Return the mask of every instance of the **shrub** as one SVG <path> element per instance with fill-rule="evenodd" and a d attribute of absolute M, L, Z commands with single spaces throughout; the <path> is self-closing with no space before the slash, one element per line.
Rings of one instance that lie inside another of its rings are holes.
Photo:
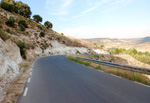
<path fill-rule="evenodd" d="M 59 37 L 55 38 L 59 41 L 61 38 Z"/>
<path fill-rule="evenodd" d="M 7 35 L 1 28 L 0 31 L 0 37 L 3 41 L 7 41 L 5 40 L 9 39 L 9 35 Z"/>
<path fill-rule="evenodd" d="M 28 45 L 23 41 L 19 40 L 17 43 L 17 45 L 20 49 L 21 57 L 22 55 L 23 59 L 26 59 L 26 49 L 28 49 Z"/>
<path fill-rule="evenodd" d="M 45 33 L 44 32 L 40 32 L 40 37 L 44 37 L 45 35 Z"/>
<path fill-rule="evenodd" d="M 115 49 L 110 51 L 111 54 L 127 54 L 131 55 L 131 56 L 139 61 L 143 62 L 144 63 L 150 64 L 150 53 L 148 52 L 143 53 L 138 51 L 135 49 L 127 49 L 127 50 L 124 48 L 118 48 L 120 49 L 117 48 Z"/>
<path fill-rule="evenodd" d="M 1 3 L 1 8 L 3 8 L 4 9 L 12 12 L 14 9 L 14 0 L 2 0 Z"/>
<path fill-rule="evenodd" d="M 62 43 L 65 44 L 65 41 L 63 39 Z"/>
<path fill-rule="evenodd" d="M 19 26 L 21 31 L 25 31 L 25 27 L 21 24 Z"/>
<path fill-rule="evenodd" d="M 0 28 L 3 28 L 2 24 L 1 26 L 0 24 Z"/>
<path fill-rule="evenodd" d="M 38 25 L 37 26 L 41 31 L 43 29 L 42 26 Z"/>
<path fill-rule="evenodd" d="M 22 25 L 26 28 L 28 28 L 28 25 L 27 25 L 25 20 L 20 20 L 18 23 L 18 25 Z"/>
<path fill-rule="evenodd" d="M 13 18 L 9 18 L 5 23 L 9 26 L 14 27 L 15 26 L 14 22 L 15 24 L 15 20 Z"/>
<path fill-rule="evenodd" d="M 32 20 L 28 18 L 28 20 L 31 24 Z"/>
<path fill-rule="evenodd" d="M 104 45 L 100 45 L 100 48 L 103 49 L 104 47 Z"/>
<path fill-rule="evenodd" d="M 9 27 L 8 29 L 7 27 L 6 30 L 9 34 L 10 30 Z"/>

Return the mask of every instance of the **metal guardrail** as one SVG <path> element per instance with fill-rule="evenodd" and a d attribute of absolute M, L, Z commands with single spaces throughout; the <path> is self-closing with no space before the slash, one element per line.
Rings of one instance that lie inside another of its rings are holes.
<path fill-rule="evenodd" d="M 85 61 L 92 62 L 98 64 L 104 65 L 117 68 L 131 71 L 136 72 L 142 73 L 150 75 L 150 69 L 146 68 L 144 68 L 133 66 L 127 65 L 116 63 L 111 62 L 103 61 L 92 59 L 80 57 L 77 57 L 77 58 Z"/>

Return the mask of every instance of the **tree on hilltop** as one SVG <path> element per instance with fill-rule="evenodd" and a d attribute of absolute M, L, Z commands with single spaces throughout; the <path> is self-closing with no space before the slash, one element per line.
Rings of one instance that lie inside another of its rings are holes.
<path fill-rule="evenodd" d="M 2 8 L 8 11 L 13 12 L 14 12 L 28 18 L 30 18 L 30 17 L 32 13 L 29 6 L 27 4 L 23 3 L 20 1 L 16 1 L 16 2 L 13 0 L 2 0 L 1 3 L 1 8 Z"/>
<path fill-rule="evenodd" d="M 42 22 L 42 17 L 39 15 L 33 15 L 33 18 L 36 22 L 40 23 L 38 22 Z"/>
<path fill-rule="evenodd" d="M 27 4 L 20 2 L 22 1 L 17 1 L 16 0 L 15 5 L 14 11 L 19 14 L 25 17 L 30 18 L 32 13 L 29 6 Z"/>
<path fill-rule="evenodd" d="M 1 8 L 2 8 L 11 12 L 13 11 L 15 6 L 14 7 L 14 2 L 16 1 L 13 0 L 2 0 L 1 3 Z"/>
<path fill-rule="evenodd" d="M 53 26 L 53 24 L 51 22 L 47 21 L 43 24 L 48 28 L 52 28 Z"/>

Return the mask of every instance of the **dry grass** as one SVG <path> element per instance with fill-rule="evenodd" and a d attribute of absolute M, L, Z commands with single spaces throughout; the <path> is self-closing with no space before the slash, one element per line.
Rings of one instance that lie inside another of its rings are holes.
<path fill-rule="evenodd" d="M 31 47 L 35 48 L 38 44 L 39 49 L 42 45 L 39 44 L 45 43 L 42 41 L 45 40 L 50 41 L 55 40 L 59 41 L 58 42 L 67 46 L 78 47 L 95 48 L 96 48 L 93 44 L 83 40 L 78 39 L 71 37 L 67 37 L 69 36 L 62 35 L 51 29 L 48 29 L 43 25 L 34 21 L 34 20 L 28 18 L 24 18 L 24 17 L 14 13 L 11 13 L 1 8 L 0 7 L 0 12 L 1 10 L 2 14 L 5 13 L 5 15 L 1 15 L 1 13 L 0 14 L 1 25 L 4 27 L 1 29 L 5 30 L 6 28 L 9 29 L 9 33 L 11 34 L 10 37 L 11 41 L 12 40 L 11 38 L 20 40 L 20 39 L 24 40 L 27 44 L 34 45 Z M 5 24 L 5 21 L 7 21 L 7 15 L 11 15 L 15 20 L 16 21 L 15 24 L 15 28 L 10 27 Z M 21 31 L 18 25 L 18 21 L 20 21 L 21 20 L 25 20 L 27 25 L 29 26 L 27 27 L 25 31 Z M 40 38 L 39 34 L 41 33 L 39 32 L 44 32 L 45 34 L 45 36 L 41 38 Z M 14 37 L 15 36 L 17 37 Z"/>
<path fill-rule="evenodd" d="M 29 76 L 31 66 L 34 60 L 35 59 L 32 59 L 24 61 L 19 65 L 21 66 L 21 70 L 19 70 L 23 73 L 19 74 L 21 75 L 17 77 L 11 84 L 11 88 L 8 89 L 6 93 L 6 97 L 5 98 L 1 103 L 16 103 L 19 97 L 22 93 L 24 88 L 24 86 Z"/>
<path fill-rule="evenodd" d="M 78 59 L 74 56 L 75 57 L 71 56 L 67 56 L 67 59 L 69 59 L 76 62 L 89 66 L 94 68 L 97 69 L 104 71 L 109 73 L 114 74 L 121 77 L 131 80 L 135 81 L 148 85 L 150 85 L 150 79 L 145 76 L 145 75 L 138 73 L 130 71 L 128 71 L 116 68 L 106 66 L 97 64 L 96 63 L 92 63 Z"/>

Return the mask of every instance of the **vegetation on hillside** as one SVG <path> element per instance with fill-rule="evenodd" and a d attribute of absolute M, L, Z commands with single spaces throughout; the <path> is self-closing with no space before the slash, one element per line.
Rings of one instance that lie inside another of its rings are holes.
<path fill-rule="evenodd" d="M 17 44 L 20 49 L 21 57 L 22 55 L 23 59 L 24 59 L 28 58 L 26 56 L 26 50 L 30 48 L 29 47 L 24 41 L 19 40 L 17 43 Z"/>
<path fill-rule="evenodd" d="M 150 53 L 148 52 L 143 52 L 145 53 L 135 50 L 137 49 L 130 49 L 120 48 L 116 48 L 112 50 L 110 50 L 111 55 L 112 54 L 128 54 L 135 58 L 136 59 L 144 63 L 150 64 Z"/>
<path fill-rule="evenodd" d="M 25 17 L 26 18 L 30 18 L 31 17 L 32 12 L 29 6 L 26 4 L 20 1 L 8 0 L 1 0 L 1 2 L 0 7 L 4 9 L 13 13 L 16 13 L 20 15 Z M 43 19 L 40 15 L 36 14 L 37 15 L 33 15 L 33 21 L 34 19 L 37 23 L 41 23 L 43 20 Z M 54 26 L 53 25 L 51 22 L 47 21 L 43 24 L 47 27 L 47 29 L 51 28 L 50 29 Z M 8 24 L 10 26 L 14 27 L 13 22 L 16 22 L 12 19 L 11 19 L 9 20 L 8 20 L 6 24 Z M 21 31 L 24 31 L 25 28 L 27 28 L 27 26 L 22 24 L 21 26 L 20 23 L 19 24 Z M 30 23 L 32 21 L 29 19 Z M 25 21 L 20 21 L 23 22 Z"/>
<path fill-rule="evenodd" d="M 5 40 L 9 39 L 9 37 L 7 33 L 5 33 L 0 27 L 0 37 L 3 41 L 7 41 Z"/>
<path fill-rule="evenodd" d="M 1 3 L 1 8 L 2 8 L 11 12 L 14 12 L 28 18 L 30 18 L 30 17 L 32 13 L 29 6 L 26 4 L 21 2 L 21 1 L 7 0 L 2 0 Z"/>
<path fill-rule="evenodd" d="M 95 47 L 91 44 L 87 42 L 85 42 L 81 40 L 76 39 L 64 36 L 64 33 L 60 34 L 52 30 L 53 25 L 50 21 L 46 21 L 43 26 L 41 23 L 43 18 L 39 15 L 38 14 L 32 19 L 31 19 L 29 14 L 25 14 L 24 12 L 19 11 L 22 6 L 22 10 L 24 9 L 24 5 L 28 6 L 27 5 L 21 2 L 12 0 L 2 0 L 0 6 L 0 29 L 0 37 L 3 41 L 7 41 L 5 40 L 9 39 L 15 43 L 17 44 L 20 49 L 20 53 L 23 58 L 25 59 L 27 58 L 26 54 L 27 49 L 28 49 L 32 50 L 36 47 L 37 48 L 41 48 L 41 49 L 43 53 L 45 49 L 49 47 L 51 48 L 52 46 L 50 41 L 55 40 L 62 44 L 67 45 L 65 46 L 81 47 L 85 47 L 91 48 Z M 31 13 L 30 7 L 27 7 L 27 8 Z M 30 45 L 26 48 L 26 44 Z M 17 7 L 18 6 L 20 7 Z"/>
<path fill-rule="evenodd" d="M 15 25 L 15 21 L 11 16 L 5 23 L 9 26 L 14 27 Z"/>

